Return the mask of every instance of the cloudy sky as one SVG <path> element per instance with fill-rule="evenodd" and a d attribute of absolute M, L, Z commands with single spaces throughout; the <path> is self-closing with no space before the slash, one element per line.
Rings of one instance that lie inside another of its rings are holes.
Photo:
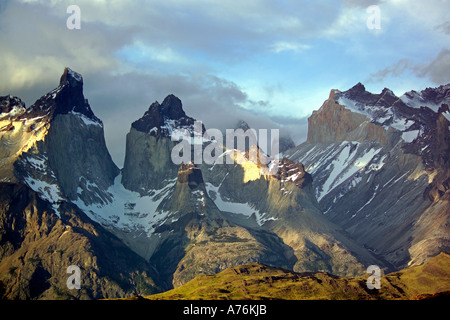
<path fill-rule="evenodd" d="M 0 0 L 0 95 L 15 94 L 30 105 L 41 96 L 57 86 L 64 67 L 68 66 L 83 75 L 85 93 L 95 114 L 104 121 L 107 144 L 116 163 L 122 167 L 126 136 L 132 122 L 142 116 L 152 102 L 161 101 L 171 92 L 180 98 L 188 115 L 203 121 L 208 128 L 233 128 L 238 119 L 244 119 L 254 128 L 275 128 L 281 126 L 299 142 L 306 138 L 306 118 L 321 105 L 333 88 L 346 90 L 361 81 L 370 92 L 378 93 L 386 86 L 399 95 L 410 90 L 420 90 L 450 82 L 450 0 L 412 0 L 343 0 L 339 1 L 261 0 L 167 0 L 161 1 L 145 0 Z M 76 4 L 81 10 L 81 30 L 67 29 L 67 6 Z M 380 14 L 380 29 L 368 28 L 367 21 L 374 22 L 373 11 L 366 9 L 373 5 L 378 6 Z"/>

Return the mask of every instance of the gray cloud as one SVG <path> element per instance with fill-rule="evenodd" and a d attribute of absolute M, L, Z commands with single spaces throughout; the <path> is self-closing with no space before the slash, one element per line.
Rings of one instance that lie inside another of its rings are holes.
<path fill-rule="evenodd" d="M 27 103 L 32 103 L 43 88 L 50 88 L 65 66 L 69 66 L 86 76 L 99 73 L 126 74 L 132 71 L 179 73 L 187 73 L 197 70 L 202 73 L 214 74 L 214 69 L 241 63 L 247 59 L 252 59 L 256 52 L 268 51 L 275 43 L 299 43 L 299 39 L 319 34 L 339 16 L 334 6 L 326 1 L 306 2 L 292 1 L 280 6 L 271 1 L 257 1 L 219 2 L 207 6 L 201 1 L 191 1 L 187 7 L 185 1 L 175 0 L 152 2 L 139 0 L 114 2 L 107 5 L 101 5 L 97 2 L 85 0 L 76 1 L 81 9 L 82 22 L 81 30 L 73 31 L 66 28 L 68 1 L 51 1 L 37 0 L 30 2 L 0 0 L 2 10 L 0 20 L 0 69 L 2 73 L 0 80 L 0 91 L 24 96 Z M 127 60 L 123 50 L 128 48 L 132 53 L 137 43 L 152 53 L 143 55 L 141 63 L 131 62 L 135 56 Z M 205 55 L 212 65 L 203 64 Z M 162 64 L 161 57 L 167 60 Z M 172 57 L 179 58 L 176 62 Z"/>
<path fill-rule="evenodd" d="M 381 0 L 344 0 L 344 4 L 349 6 L 360 7 L 368 7 L 372 5 L 377 5 L 385 1 Z"/>
<path fill-rule="evenodd" d="M 166 74 L 162 73 L 146 74 L 134 72 L 121 75 L 113 76 L 106 74 L 97 74 L 84 77 L 84 90 L 94 112 L 104 122 L 106 142 L 114 160 L 120 167 L 123 163 L 125 148 L 125 138 L 130 128 L 131 123 L 141 117 L 153 101 L 161 102 L 169 94 L 174 94 L 182 100 L 183 107 L 187 114 L 203 122 L 207 128 L 217 128 L 221 130 L 234 127 L 239 120 L 245 120 L 253 129 L 280 129 L 280 135 L 289 135 L 297 142 L 303 142 L 306 137 L 307 123 L 306 118 L 300 119 L 285 117 L 272 118 L 264 114 L 264 110 L 244 110 L 243 105 L 255 103 L 260 104 L 269 104 L 265 101 L 252 102 L 238 85 L 230 81 L 208 74 Z"/>
<path fill-rule="evenodd" d="M 428 77 L 432 81 L 437 84 L 445 84 L 450 82 L 450 49 L 442 49 L 436 57 L 430 63 L 420 66 L 416 66 L 415 69 L 416 74 L 421 77 Z"/>
<path fill-rule="evenodd" d="M 445 34 L 450 35 L 450 21 L 447 21 L 434 27 L 435 30 L 442 32 Z"/>
<path fill-rule="evenodd" d="M 12 91 L 17 90 L 30 90 L 34 87 L 50 86 L 58 76 L 63 68 L 68 65 L 84 74 L 102 72 L 118 68 L 120 62 L 113 54 L 117 49 L 130 41 L 129 34 L 131 28 L 110 29 L 100 22 L 82 23 L 82 30 L 73 31 L 66 28 L 66 19 L 68 15 L 63 10 L 61 15 L 54 15 L 46 6 L 35 3 L 10 2 L 6 7 L 0 18 L 0 68 L 2 75 L 0 79 L 0 90 Z"/>
<path fill-rule="evenodd" d="M 5 10 L 7 5 L 8 5 L 9 0 L 0 0 L 0 14 Z"/>
<path fill-rule="evenodd" d="M 223 1 L 208 5 L 201 1 L 190 1 L 188 6 L 185 1 L 176 0 L 158 1 L 120 1 L 106 5 L 93 1 L 81 0 L 76 2 L 81 9 L 82 27 L 80 31 L 70 32 L 65 27 L 67 1 L 51 1 L 37 0 L 30 3 L 13 2 L 6 7 L 8 11 L 1 19 L 6 29 L 14 24 L 14 34 L 22 39 L 31 40 L 13 44 L 17 50 L 30 44 L 39 43 L 31 48 L 48 51 L 54 49 L 54 56 L 75 59 L 88 48 L 95 52 L 84 52 L 84 57 L 112 59 L 111 55 L 126 44 L 132 45 L 138 42 L 158 51 L 170 50 L 182 56 L 186 51 L 195 52 L 212 57 L 217 61 L 229 64 L 252 58 L 255 52 L 267 51 L 278 43 L 282 43 L 299 46 L 303 39 L 307 39 L 321 34 L 338 19 L 340 13 L 335 6 L 327 1 L 306 2 L 302 1 L 289 1 L 281 5 L 268 0 L 258 1 Z"/>
<path fill-rule="evenodd" d="M 385 78 L 390 76 L 394 77 L 398 77 L 402 75 L 406 72 L 410 72 L 417 76 L 422 78 L 426 77 L 436 84 L 445 84 L 450 82 L 450 49 L 443 48 L 433 60 L 423 63 L 415 63 L 409 59 L 401 59 L 396 63 L 383 69 L 371 74 L 367 80 L 367 82 L 381 82 L 385 80 Z"/>
<path fill-rule="evenodd" d="M 393 65 L 389 66 L 370 75 L 370 78 L 366 81 L 371 82 L 383 82 L 386 77 L 391 76 L 397 77 L 401 75 L 406 71 L 411 69 L 412 68 L 410 60 L 406 59 L 402 59 Z"/>

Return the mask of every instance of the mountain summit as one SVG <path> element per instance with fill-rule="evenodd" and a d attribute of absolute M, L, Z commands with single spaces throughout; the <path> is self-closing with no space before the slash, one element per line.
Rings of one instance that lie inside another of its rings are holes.
<path fill-rule="evenodd" d="M 101 120 L 95 116 L 90 106 L 88 101 L 83 94 L 83 79 L 81 75 L 73 71 L 69 68 L 66 67 L 61 77 L 59 86 L 36 101 L 27 111 L 23 116 L 23 118 L 30 119 L 38 117 L 44 117 L 52 119 L 58 114 L 69 114 L 71 113 L 79 116 L 85 120 L 85 122 L 92 122 L 98 124 L 99 126 L 103 126 Z"/>
<path fill-rule="evenodd" d="M 194 125 L 195 119 L 187 116 L 182 107 L 181 100 L 173 95 L 168 95 L 160 105 L 157 101 L 152 103 L 148 109 L 141 118 L 133 122 L 131 126 L 130 131 L 127 135 L 126 146 L 126 152 L 123 171 L 122 182 L 126 188 L 144 194 L 152 190 L 163 188 L 166 179 L 173 179 L 177 176 L 178 168 L 171 160 L 171 154 L 173 147 L 178 143 L 170 138 L 175 130 L 184 130 L 189 135 L 194 135 L 195 128 Z M 206 130 L 203 125 L 199 129 L 202 133 Z"/>
<path fill-rule="evenodd" d="M 161 134 L 161 135 L 170 137 L 174 129 L 186 129 L 193 132 L 194 123 L 195 119 L 187 116 L 183 109 L 181 100 L 177 97 L 171 94 L 165 98 L 161 105 L 157 101 L 151 104 L 149 108 L 141 118 L 132 123 L 131 127 L 135 130 L 153 135 Z"/>
<path fill-rule="evenodd" d="M 82 89 L 83 83 L 83 79 L 81 75 L 82 74 L 77 73 L 70 69 L 71 68 L 66 67 L 60 79 L 60 85 L 61 87 L 67 85 L 68 85 L 73 88 L 77 87 Z"/>

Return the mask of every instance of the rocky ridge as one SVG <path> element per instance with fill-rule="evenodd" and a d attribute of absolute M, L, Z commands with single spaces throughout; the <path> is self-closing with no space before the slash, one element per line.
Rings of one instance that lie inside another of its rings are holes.
<path fill-rule="evenodd" d="M 447 164 L 449 148 L 449 117 L 447 101 L 448 86 L 425 90 L 421 97 L 440 97 L 429 101 L 421 100 L 420 104 L 413 104 L 407 99 L 408 93 L 398 99 L 389 88 L 378 94 L 367 92 L 361 83 L 346 91 L 332 90 L 329 97 L 318 111 L 313 112 L 309 120 L 308 141 L 284 154 L 292 160 L 302 162 L 313 178 L 314 189 L 321 208 L 329 219 L 345 229 L 353 237 L 372 251 L 382 255 L 397 268 L 423 263 L 428 257 L 449 249 L 448 234 L 449 219 L 448 194 L 449 169 Z M 439 107 L 435 106 L 436 101 L 443 102 Z M 431 212 L 436 215 L 432 219 Z"/>

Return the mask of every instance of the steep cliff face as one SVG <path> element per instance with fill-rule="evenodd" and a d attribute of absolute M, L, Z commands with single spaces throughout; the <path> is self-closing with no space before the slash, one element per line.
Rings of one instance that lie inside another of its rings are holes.
<path fill-rule="evenodd" d="M 139 193 L 142 195 L 148 194 L 152 190 L 157 190 L 162 188 L 167 184 L 167 180 L 176 179 L 177 167 L 171 160 L 171 151 L 177 142 L 170 141 L 170 137 L 157 137 L 131 128 L 126 139 L 126 153 L 123 171 L 122 172 L 122 184 L 128 189 Z"/>
<path fill-rule="evenodd" d="M 397 268 L 423 263 L 427 258 L 441 251 L 448 251 L 450 245 L 445 234 L 449 232 L 448 177 L 449 135 L 449 116 L 446 101 L 446 86 L 428 90 L 413 97 L 410 93 L 398 98 L 387 88 L 379 94 L 368 93 L 363 85 L 359 84 L 345 92 L 334 90 L 321 108 L 311 116 L 307 142 L 287 152 L 286 157 L 304 163 L 306 169 L 313 177 L 313 187 L 321 208 L 327 218 L 342 227 L 359 242 L 385 258 Z M 423 99 L 428 95 L 437 98 L 427 102 Z M 431 212 L 435 213 L 435 221 L 431 216 Z M 438 102 L 443 102 L 440 106 L 433 105 Z M 351 119 L 361 119 L 356 122 Z"/>
<path fill-rule="evenodd" d="M 192 163 L 183 163 L 179 168 L 177 176 L 177 182 L 172 194 L 159 205 L 158 209 L 163 211 L 178 212 L 183 211 L 187 212 L 191 211 L 196 212 L 203 212 L 207 206 L 211 214 L 219 212 L 212 203 L 207 194 L 201 170 Z"/>
<path fill-rule="evenodd" d="M 7 105 L 2 121 L 9 129 L 1 132 L 1 139 L 5 142 L 2 151 L 4 155 L 1 168 L 7 181 L 23 181 L 52 203 L 65 199 L 73 201 L 79 199 L 87 203 L 104 203 L 111 200 L 109 195 L 104 191 L 111 185 L 120 171 L 113 162 L 105 144 L 103 126 L 102 122 L 93 113 L 88 102 L 83 95 L 83 79 L 80 75 L 66 68 L 60 80 L 60 85 L 56 88 L 36 101 L 31 107 L 26 109 L 16 99 L 4 99 L 3 104 Z"/>
<path fill-rule="evenodd" d="M 307 141 L 310 143 L 317 143 L 338 141 L 349 140 L 362 142 L 368 140 L 375 140 L 382 144 L 386 144 L 386 132 L 383 128 L 372 123 L 368 115 L 363 113 L 353 112 L 338 103 L 336 97 L 339 93 L 335 90 L 332 90 L 328 99 L 326 100 L 318 111 L 313 111 L 312 115 L 308 118 L 308 134 Z M 365 89 L 360 86 L 356 86 L 350 90 L 349 96 L 353 97 L 358 92 Z M 374 98 L 366 97 L 369 100 L 375 100 Z"/>
<path fill-rule="evenodd" d="M 0 263 L 3 297 L 10 299 L 50 299 L 115 297 L 157 289 L 150 275 L 152 269 L 148 263 L 125 246 L 119 239 L 91 220 L 74 203 L 101 206 L 112 202 L 112 195 L 106 191 L 120 172 L 112 161 L 104 141 L 102 122 L 95 116 L 83 94 L 83 78 L 66 67 L 58 87 L 42 97 L 28 109 L 18 98 L 8 96 L 0 98 L 1 112 L 0 148 L 1 196 L 1 245 Z M 65 282 L 68 276 L 65 272 L 70 263 L 79 265 L 82 270 L 82 289 L 77 291 L 68 290 Z"/>
<path fill-rule="evenodd" d="M 126 153 L 123 171 L 122 182 L 127 189 L 138 192 L 143 195 L 154 189 L 160 189 L 165 186 L 165 180 L 170 180 L 177 177 L 178 165 L 174 164 L 171 158 L 171 153 L 173 148 L 178 142 L 171 139 L 172 134 L 176 130 L 185 130 L 187 135 L 194 135 L 194 123 L 195 119 L 187 116 L 182 108 L 182 103 L 177 97 L 170 95 L 164 99 L 162 105 L 157 102 L 153 103 L 145 113 L 143 117 L 132 123 L 130 131 L 127 135 L 126 146 Z M 205 131 L 203 125 L 199 130 L 201 134 Z"/>

